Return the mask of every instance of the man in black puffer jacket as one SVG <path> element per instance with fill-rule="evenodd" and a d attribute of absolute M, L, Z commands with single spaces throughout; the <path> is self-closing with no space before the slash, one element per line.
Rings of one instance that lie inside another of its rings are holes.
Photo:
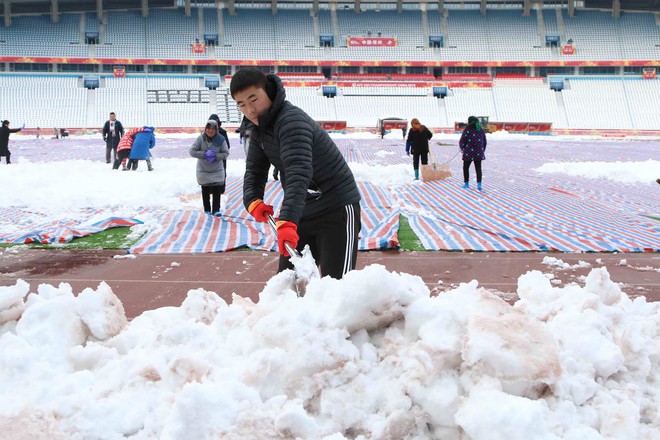
<path fill-rule="evenodd" d="M 273 214 L 273 207 L 264 203 L 263 197 L 271 163 L 278 171 L 284 195 L 277 223 L 278 243 L 280 254 L 279 271 L 292 267 L 284 243 L 288 243 L 300 251 L 308 244 L 323 276 L 327 275 L 338 279 L 356 266 L 358 235 L 361 227 L 360 214 L 360 194 L 353 175 L 339 149 L 321 126 L 302 110 L 285 100 L 285 90 L 279 78 L 273 74 L 267 75 L 253 67 L 239 70 L 231 79 L 230 92 L 244 116 L 241 129 L 251 130 L 250 147 L 247 154 L 243 191 L 243 202 L 248 211 L 257 221 L 266 222 L 268 213 Z"/>

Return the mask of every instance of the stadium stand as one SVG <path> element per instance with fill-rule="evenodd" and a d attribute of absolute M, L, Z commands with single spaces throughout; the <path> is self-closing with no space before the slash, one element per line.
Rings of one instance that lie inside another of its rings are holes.
<path fill-rule="evenodd" d="M 108 108 L 117 112 L 126 126 L 192 127 L 200 124 L 213 111 L 230 124 L 238 124 L 241 116 L 226 88 L 223 77 L 243 65 L 257 65 L 271 72 L 286 68 L 281 77 L 297 84 L 288 88 L 288 97 L 320 120 L 346 120 L 349 126 L 374 127 L 376 119 L 384 116 L 419 117 L 431 126 L 448 127 L 472 114 L 488 116 L 493 120 L 547 122 L 558 128 L 613 129 L 657 129 L 660 125 L 660 114 L 654 103 L 660 102 L 660 82 L 656 79 L 641 80 L 642 66 L 652 66 L 660 57 L 660 21 L 651 13 L 624 13 L 617 19 L 609 12 L 579 9 L 572 17 L 566 8 L 545 7 L 524 15 L 520 9 L 488 9 L 485 15 L 475 9 L 449 7 L 441 11 L 429 4 L 424 9 L 407 3 L 400 11 L 393 5 L 381 5 L 385 9 L 331 9 L 327 7 L 312 11 L 290 4 L 274 13 L 270 7 L 237 1 L 235 11 L 206 5 L 191 8 L 151 9 L 147 15 L 137 11 L 105 11 L 100 17 L 93 12 L 61 13 L 55 23 L 50 15 L 19 15 L 12 17 L 11 26 L 0 24 L 0 80 L 2 109 L 10 119 L 28 121 L 28 125 L 96 128 L 107 116 Z M 382 86 L 354 87 L 341 83 L 334 99 L 323 98 L 319 85 L 329 77 L 338 82 L 385 82 Z M 367 38 L 396 38 L 395 47 L 356 47 L 347 45 L 348 36 Z M 572 38 L 577 52 L 564 56 L 560 47 L 545 47 L 545 35 L 560 35 L 560 45 Z M 112 65 L 128 58 L 150 61 L 128 66 L 127 77 L 112 77 Z M 193 54 L 192 43 L 203 42 L 205 34 L 218 34 L 218 45 Z M 82 76 L 92 73 L 101 76 L 100 88 L 87 91 L 82 85 Z M 204 87 L 204 74 L 218 74 L 223 82 L 215 91 Z M 566 86 L 562 91 L 551 91 L 546 75 L 564 77 Z M 445 99 L 434 98 L 431 85 L 449 85 Z M 85 32 L 99 32 L 99 44 L 85 44 Z M 334 37 L 334 47 L 319 47 L 321 35 Z M 429 36 L 443 36 L 442 47 L 429 47 Z M 59 113 L 37 103 L 56 102 L 65 109 Z M 567 61 L 582 62 L 577 67 L 561 65 Z M 395 109 L 395 114 L 383 115 L 386 108 Z M 395 88 L 386 81 L 399 82 Z M 306 69 L 296 73 L 296 65 Z M 416 88 L 414 82 L 426 83 Z"/>

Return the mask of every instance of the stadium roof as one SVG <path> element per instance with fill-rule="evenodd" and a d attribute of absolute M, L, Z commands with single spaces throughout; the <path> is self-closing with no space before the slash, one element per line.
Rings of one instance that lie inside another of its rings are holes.
<path fill-rule="evenodd" d="M 547 6 L 593 8 L 607 10 L 660 12 L 660 0 L 430 0 L 426 1 L 410 0 L 270 0 L 130 0 L 0 0 L 0 16 L 5 15 L 5 10 L 9 11 L 11 15 L 34 14 L 50 14 L 54 15 L 71 12 L 96 12 L 118 10 L 141 10 L 145 12 L 151 8 L 164 8 L 185 7 L 187 11 L 191 7 L 215 6 L 228 8 L 253 7 L 258 6 L 269 7 L 280 4 L 295 5 L 300 8 L 335 4 L 341 9 L 358 9 L 360 4 L 381 5 L 430 5 L 459 6 L 473 8 L 495 6 L 515 8 L 529 7 L 533 4 L 543 4 Z"/>

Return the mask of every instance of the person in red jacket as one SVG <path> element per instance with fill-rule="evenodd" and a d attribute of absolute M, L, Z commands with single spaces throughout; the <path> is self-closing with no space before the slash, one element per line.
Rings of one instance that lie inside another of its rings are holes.
<path fill-rule="evenodd" d="M 117 148 L 117 157 L 113 164 L 113 169 L 118 169 L 120 164 L 122 164 L 122 170 L 126 171 L 130 168 L 127 168 L 126 163 L 130 155 L 132 147 L 136 134 L 142 132 L 144 128 L 143 127 L 139 127 L 130 130 L 120 139 Z"/>

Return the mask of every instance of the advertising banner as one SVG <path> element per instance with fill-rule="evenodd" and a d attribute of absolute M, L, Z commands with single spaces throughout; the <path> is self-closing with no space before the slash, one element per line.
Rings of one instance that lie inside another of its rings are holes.
<path fill-rule="evenodd" d="M 125 66 L 113 66 L 113 76 L 116 77 L 125 77 Z"/>
<path fill-rule="evenodd" d="M 341 131 L 346 130 L 347 126 L 347 122 L 345 121 L 317 121 L 322 127 L 324 130 L 329 131 Z"/>
<path fill-rule="evenodd" d="M 386 130 L 400 129 L 407 128 L 408 124 L 407 120 L 398 121 L 390 120 L 384 120 L 383 123 L 383 128 Z"/>
<path fill-rule="evenodd" d="M 347 46 L 358 46 L 381 47 L 394 47 L 398 44 L 396 38 L 392 37 L 348 37 L 347 42 Z"/>

